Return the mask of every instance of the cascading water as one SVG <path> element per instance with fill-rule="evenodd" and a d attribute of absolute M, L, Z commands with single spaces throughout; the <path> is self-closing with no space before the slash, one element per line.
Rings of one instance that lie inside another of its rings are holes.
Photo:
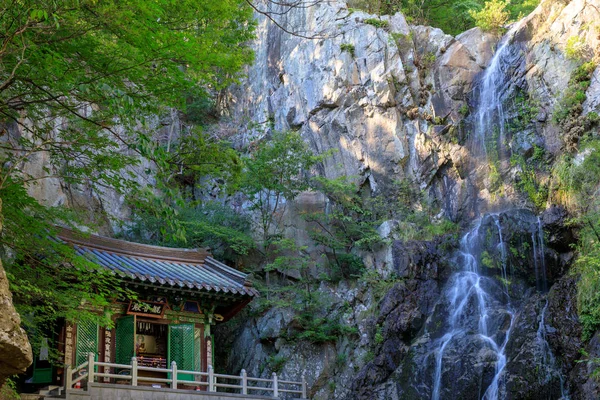
<path fill-rule="evenodd" d="M 536 279 L 536 286 L 539 291 L 546 292 L 548 291 L 547 282 L 547 277 L 545 260 L 544 239 L 544 234 L 540 218 L 538 216 L 536 229 L 532 231 L 532 239 L 534 255 L 534 263 Z"/>
<path fill-rule="evenodd" d="M 465 351 L 468 346 L 452 343 L 467 335 L 471 342 L 477 342 L 482 352 L 493 355 L 493 359 L 486 360 L 486 364 L 494 364 L 492 379 L 481 377 L 479 398 L 486 400 L 497 400 L 503 397 L 503 373 L 507 363 L 505 349 L 510 338 L 515 318 L 515 312 L 511 306 L 509 292 L 510 275 L 507 251 L 508 247 L 503 238 L 502 228 L 499 218 L 492 214 L 479 219 L 476 227 L 462 238 L 458 260 L 462 270 L 451 277 L 444 296 L 448 316 L 446 333 L 436 341 L 435 360 L 435 372 L 433 378 L 432 399 L 437 400 L 448 397 L 443 395 L 444 354 L 452 347 L 464 347 L 458 351 Z M 487 146 L 491 143 L 497 147 L 496 157 L 503 157 L 501 149 L 505 141 L 505 112 L 502 99 L 507 95 L 506 76 L 515 52 L 510 41 L 520 27 L 517 23 L 509 31 L 499 45 L 479 84 L 478 107 L 473 115 L 473 132 L 470 147 L 472 154 L 479 158 L 488 158 Z M 497 240 L 495 248 L 500 257 L 499 280 L 483 275 L 483 256 L 487 239 L 480 229 L 485 218 L 490 218 L 496 231 Z M 543 232 L 538 219 L 538 230 L 532 234 L 536 269 L 540 271 L 539 282 L 546 283 L 543 250 Z M 501 287 L 496 283 L 502 281 Z"/>
<path fill-rule="evenodd" d="M 433 381 L 432 400 L 441 400 L 444 353 L 451 341 L 457 337 L 468 333 L 473 320 L 477 321 L 476 332 L 483 345 L 494 353 L 496 358 L 493 378 L 483 393 L 482 399 L 495 400 L 499 398 L 502 373 L 506 364 L 505 348 L 508 341 L 514 320 L 514 314 L 508 301 L 508 291 L 507 254 L 499 220 L 496 217 L 494 223 L 498 230 L 499 239 L 497 244 L 502 258 L 501 268 L 504 287 L 503 296 L 495 295 L 482 287 L 482 281 L 487 278 L 481 275 L 480 266 L 480 254 L 482 250 L 480 232 L 482 218 L 476 227 L 462 238 L 459 256 L 462 270 L 454 275 L 446 292 L 449 316 L 447 333 L 440 338 L 435 357 L 435 372 Z M 478 108 L 474 114 L 473 133 L 470 147 L 473 154 L 480 157 L 487 157 L 486 138 L 497 128 L 499 136 L 492 139 L 502 143 L 504 134 L 504 111 L 501 99 L 501 88 L 506 79 L 504 58 L 510 49 L 510 40 L 518 26 L 514 26 L 501 42 L 479 84 Z M 498 327 L 507 325 L 497 324 L 493 332 L 487 328 L 491 310 L 508 318 L 508 328 L 501 331 Z M 478 312 L 472 313 L 471 308 L 476 308 Z"/>
<path fill-rule="evenodd" d="M 545 315 L 548 307 L 548 303 L 547 299 L 540 315 L 540 320 L 536 336 L 536 343 L 541 354 L 541 367 L 545 370 L 545 374 L 543 375 L 544 383 L 549 383 L 553 378 L 558 378 L 560 385 L 560 392 L 561 396 L 559 400 L 570 400 L 569 394 L 564 384 L 564 378 L 561 372 L 556 359 L 547 340 L 547 330 L 545 320 Z"/>
<path fill-rule="evenodd" d="M 482 399 L 491 400 L 499 398 L 502 373 L 506 364 L 506 358 L 504 351 L 511 332 L 514 320 L 514 314 L 510 306 L 505 288 L 501 288 L 491 279 L 482 275 L 480 261 L 484 249 L 485 233 L 480 231 L 483 219 L 480 219 L 475 228 L 466 234 L 462 239 L 457 261 L 464 269 L 457 273 L 451 278 L 451 282 L 445 293 L 445 300 L 447 304 L 448 320 L 448 329 L 446 334 L 440 338 L 435 357 L 435 372 L 433 381 L 432 400 L 442 399 L 442 378 L 444 353 L 453 340 L 469 335 L 479 342 L 481 347 L 494 354 L 495 360 L 495 365 L 493 378 L 483 393 Z M 500 228 L 497 248 L 504 248 L 505 244 L 502 240 Z M 494 225 L 499 227 L 499 222 L 497 216 L 491 215 L 486 218 L 494 218 Z M 504 274 L 506 274 L 506 259 L 502 261 Z"/>
<path fill-rule="evenodd" d="M 506 118 L 503 103 L 503 96 L 507 88 L 505 84 L 506 82 L 507 70 L 512 64 L 505 59 L 510 58 L 511 52 L 511 40 L 515 32 L 520 28 L 520 24 L 515 24 L 503 38 L 482 77 L 478 86 L 478 106 L 474 114 L 473 129 L 473 139 L 470 144 L 470 150 L 476 155 L 483 155 L 487 156 L 486 143 L 492 138 L 496 140 L 500 143 L 504 143 L 505 131 L 505 123 Z"/>

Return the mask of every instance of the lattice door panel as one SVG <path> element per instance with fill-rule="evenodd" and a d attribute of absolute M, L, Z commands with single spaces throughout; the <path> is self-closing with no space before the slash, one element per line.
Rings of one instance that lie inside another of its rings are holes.
<path fill-rule="evenodd" d="M 195 370 L 195 351 L 194 324 L 182 324 L 180 325 L 173 325 L 169 326 L 169 363 L 175 361 L 179 370 Z M 193 380 L 192 375 L 181 375 L 177 378 L 185 380 Z"/>
<path fill-rule="evenodd" d="M 94 322 L 87 321 L 89 322 L 82 322 L 77 324 L 77 335 L 76 358 L 76 365 L 80 365 L 87 360 L 87 355 L 91 352 L 97 355 L 98 347 L 98 325 Z"/>
<path fill-rule="evenodd" d="M 134 316 L 128 316 L 120 318 L 116 321 L 115 334 L 115 362 L 118 364 L 131 364 L 131 359 L 134 355 L 134 339 L 135 333 Z"/>

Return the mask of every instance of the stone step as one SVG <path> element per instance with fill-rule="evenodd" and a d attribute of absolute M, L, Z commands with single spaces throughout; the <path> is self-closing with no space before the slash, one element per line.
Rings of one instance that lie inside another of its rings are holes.
<path fill-rule="evenodd" d="M 43 396 L 39 394 L 33 393 L 23 393 L 25 394 L 20 394 L 20 399 L 23 400 L 43 400 Z"/>

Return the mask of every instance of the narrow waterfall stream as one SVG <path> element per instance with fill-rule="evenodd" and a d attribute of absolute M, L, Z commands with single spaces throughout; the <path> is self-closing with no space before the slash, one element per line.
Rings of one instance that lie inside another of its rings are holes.
<path fill-rule="evenodd" d="M 542 311 L 536 337 L 536 343 L 538 346 L 541 353 L 542 367 L 546 372 L 544 376 L 545 383 L 550 382 L 552 379 L 557 377 L 560 383 L 560 392 L 561 396 L 559 400 L 570 400 L 569 394 L 565 386 L 564 377 L 560 371 L 556 358 L 553 353 L 547 340 L 547 330 L 545 317 L 548 306 L 548 299 L 546 301 Z"/>
<path fill-rule="evenodd" d="M 532 239 L 534 255 L 534 261 L 536 280 L 536 286 L 538 290 L 546 293 L 548 289 L 547 284 L 547 277 L 544 253 L 544 235 L 542 226 L 540 218 L 538 216 L 537 223 L 537 230 L 532 232 Z"/>
<path fill-rule="evenodd" d="M 456 263 L 461 270 L 450 277 L 441 301 L 445 306 L 447 316 L 445 333 L 436 340 L 434 372 L 431 395 L 432 400 L 448 399 L 448 392 L 444 393 L 444 384 L 461 385 L 444 379 L 444 374 L 454 367 L 446 365 L 445 354 L 465 354 L 465 360 L 476 354 L 485 354 L 484 367 L 480 367 L 479 398 L 485 400 L 497 400 L 505 398 L 505 368 L 507 364 L 506 348 L 515 324 L 517 310 L 511 303 L 509 286 L 512 280 L 512 272 L 509 260 L 509 244 L 504 241 L 502 222 L 497 214 L 480 215 L 473 229 L 462 237 Z M 513 37 L 520 26 L 516 23 L 503 38 L 481 79 L 478 88 L 477 107 L 472 116 L 472 131 L 469 144 L 471 152 L 477 157 L 478 167 L 489 164 L 488 146 L 492 143 L 497 151 L 496 157 L 507 159 L 507 154 L 502 154 L 506 141 L 506 117 L 503 103 L 508 92 L 506 75 L 511 66 L 515 52 L 512 42 Z M 531 238 L 537 291 L 545 294 L 548 290 L 544 252 L 544 235 L 541 221 L 537 217 L 537 226 L 531 230 Z M 546 301 L 537 332 L 537 342 L 548 371 L 547 380 L 557 378 L 556 373 L 559 369 L 555 358 L 546 339 L 545 314 L 547 307 Z M 559 376 L 561 384 L 561 399 L 569 399 L 562 384 L 563 376 Z M 493 247 L 497 260 L 490 260 L 488 252 Z M 493 263 L 499 268 L 488 271 L 488 264 Z"/>
<path fill-rule="evenodd" d="M 482 346 L 495 355 L 495 368 L 492 380 L 486 387 L 482 387 L 482 400 L 496 400 L 500 398 L 502 375 L 506 362 L 505 348 L 510 336 L 514 320 L 514 313 L 511 309 L 508 293 L 507 249 L 503 241 L 501 225 L 497 217 L 493 217 L 499 236 L 497 244 L 501 257 L 503 287 L 501 291 L 492 291 L 481 284 L 488 279 L 488 286 L 496 287 L 493 282 L 482 274 L 480 263 L 483 239 L 480 230 L 483 218 L 478 219 L 477 226 L 462 237 L 458 264 L 462 267 L 462 271 L 454 274 L 446 291 L 449 317 L 447 333 L 440 339 L 436 356 L 435 373 L 433 381 L 432 400 L 442 400 L 441 390 L 444 356 L 447 347 L 452 340 L 459 336 L 471 333 L 474 327 L 472 323 L 476 320 L 476 334 Z M 504 111 L 502 103 L 502 86 L 505 81 L 505 71 L 507 67 L 503 59 L 510 49 L 512 36 L 518 27 L 517 23 L 503 38 L 482 77 L 479 86 L 478 107 L 474 114 L 473 131 L 471 136 L 470 149 L 481 162 L 487 162 L 487 154 L 486 145 L 493 131 L 497 130 L 499 135 L 493 139 L 502 144 L 504 139 Z M 494 316 L 494 329 L 488 328 L 492 312 Z M 474 307 L 477 311 L 471 312 Z"/>
<path fill-rule="evenodd" d="M 474 228 L 463 236 L 456 262 L 463 267 L 462 271 L 454 274 L 445 293 L 448 309 L 448 329 L 446 334 L 440 339 L 436 359 L 432 399 L 437 400 L 445 398 L 441 395 L 441 387 L 443 368 L 443 356 L 448 345 L 455 339 L 467 336 L 471 336 L 470 340 L 476 340 L 481 348 L 494 355 L 495 359 L 495 370 L 491 381 L 483 393 L 482 399 L 490 400 L 499 398 L 502 373 L 506 363 L 506 357 L 504 351 L 511 332 L 514 320 L 514 313 L 511 308 L 506 286 L 506 280 L 501 287 L 492 279 L 483 275 L 480 259 L 485 247 L 486 233 L 480 229 L 484 218 L 493 218 L 493 225 L 499 224 L 497 215 L 489 215 L 478 220 Z M 506 258 L 502 262 L 502 275 L 506 276 Z M 500 233 L 497 248 L 505 247 Z"/>

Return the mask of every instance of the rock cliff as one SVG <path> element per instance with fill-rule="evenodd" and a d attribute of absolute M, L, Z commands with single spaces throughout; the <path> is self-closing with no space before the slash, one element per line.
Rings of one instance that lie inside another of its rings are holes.
<path fill-rule="evenodd" d="M 563 209 L 536 203 L 536 197 L 522 188 L 528 160 L 537 156 L 551 163 L 580 132 L 580 115 L 566 127 L 553 123 L 551 118 L 578 64 L 564 54 L 570 38 L 577 37 L 591 58 L 600 44 L 597 26 L 600 5 L 597 0 L 543 1 L 533 13 L 513 25 L 503 39 L 474 28 L 453 38 L 436 28 L 409 25 L 402 15 L 377 16 L 350 9 L 344 2 L 317 2 L 312 7 L 283 10 L 274 2 L 264 4 L 285 30 L 259 15 L 254 64 L 247 69 L 247 79 L 228 92 L 223 110 L 226 119 L 216 129 L 241 147 L 276 130 L 297 130 L 316 153 L 331 153 L 314 173 L 331 178 L 349 176 L 364 196 L 390 194 L 395 181 L 410 180 L 426 194 L 427 202 L 440 209 L 440 215 L 459 223 L 466 229 L 477 219 L 480 248 L 473 252 L 481 262 L 483 291 L 495 300 L 488 307 L 491 342 L 472 338 L 478 315 L 476 303 L 466 303 L 464 319 L 471 332 L 456 334 L 457 340 L 440 351 L 453 309 L 451 294 L 463 265 L 458 237 L 448 236 L 429 241 L 402 241 L 394 231 L 395 221 L 387 221 L 379 230 L 388 243 L 376 252 L 360 254 L 370 274 L 366 280 L 345 280 L 335 283 L 324 280 L 315 290 L 323 299 L 323 306 L 312 318 L 339 322 L 354 329 L 333 340 L 289 340 L 298 327 L 294 308 L 250 309 L 245 315 L 217 330 L 217 349 L 231 374 L 245 367 L 249 375 L 269 376 L 273 370 L 295 381 L 305 371 L 314 399 L 414 399 L 435 397 L 477 399 L 501 376 L 498 397 L 507 399 L 550 398 L 597 399 L 600 387 L 591 375 L 596 366 L 591 360 L 600 356 L 600 333 L 584 345 L 577 313 L 575 277 L 567 273 L 574 256 L 570 244 L 575 240 Z M 35 197 L 46 204 L 90 207 L 91 217 L 123 219 L 129 215 L 123 198 L 110 193 L 91 193 L 82 188 L 68 190 L 58 181 L 49 180 L 33 189 Z M 19 365 L 1 362 L 0 375 L 14 373 L 31 362 L 31 354 L 15 314 L 8 310 L 0 323 L 0 355 L 18 353 Z M 309 192 L 298 197 L 285 218 L 286 232 L 313 249 L 303 230 L 302 209 L 327 209 L 326 197 Z M 499 147 L 473 135 L 486 117 L 482 100 L 488 84 L 494 85 L 493 120 L 486 126 L 506 127 L 506 132 L 488 132 Z M 600 111 L 600 71 L 594 70 L 581 114 Z M 9 297 L 0 267 L 0 303 L 9 306 Z M 549 182 L 548 171 L 532 171 L 537 174 L 536 191 Z M 29 162 L 32 175 L 46 162 L 41 159 Z M 157 124 L 168 131 L 178 123 L 168 122 Z M 107 233 L 113 230 L 106 218 L 103 223 Z M 503 357 L 503 371 L 495 370 Z M 581 347 L 590 354 L 582 360 Z"/>
<path fill-rule="evenodd" d="M 354 335 L 326 344 L 289 342 L 287 332 L 293 326 L 294 310 L 278 309 L 255 313 L 220 335 L 231 352 L 228 368 L 268 374 L 273 368 L 294 379 L 305 369 L 315 399 L 480 398 L 496 379 L 502 380 L 492 398 L 597 398 L 598 384 L 589 377 L 594 363 L 580 363 L 581 331 L 577 315 L 575 278 L 567 273 L 574 255 L 568 244 L 574 241 L 572 232 L 565 227 L 566 213 L 552 206 L 537 217 L 536 212 L 549 206 L 527 191 L 525 179 L 532 157 L 541 157 L 549 164 L 569 146 L 569 137 L 579 135 L 577 120 L 567 129 L 552 122 L 552 117 L 579 62 L 565 55 L 569 40 L 575 36 L 592 58 L 600 44 L 596 27 L 600 4 L 594 1 L 573 0 L 569 2 L 543 1 L 535 11 L 511 27 L 502 39 L 474 29 L 452 38 L 436 28 L 409 25 L 401 14 L 380 17 L 349 9 L 343 2 L 321 3 L 309 8 L 288 10 L 278 21 L 286 29 L 312 38 L 291 35 L 260 17 L 255 62 L 248 70 L 248 80 L 231 90 L 226 111 L 242 133 L 234 137 L 241 145 L 274 130 L 298 130 L 316 153 L 333 152 L 316 173 L 332 178 L 347 175 L 367 194 L 387 194 L 394 180 L 411 179 L 447 217 L 466 226 L 475 218 L 483 218 L 488 234 L 477 256 L 484 266 L 484 275 L 500 277 L 507 264 L 512 268 L 511 276 L 482 289 L 498 302 L 488 306 L 496 349 L 467 337 L 460 339 L 436 362 L 450 304 L 444 302 L 462 266 L 456 260 L 458 241 L 416 242 L 397 241 L 377 254 L 364 255 L 365 265 L 381 275 L 377 290 L 363 282 L 322 283 L 319 289 L 330 301 L 317 317 L 340 318 L 359 331 Z M 597 68 L 591 81 L 581 115 L 599 110 Z M 534 170 L 536 190 L 542 191 L 549 184 L 548 170 Z M 494 85 L 494 108 L 481 111 L 486 85 Z M 475 133 L 490 116 L 486 126 L 497 147 L 483 137 L 477 151 Z M 597 337 L 587 345 L 590 361 L 598 354 Z M 538 277 L 543 264 L 545 284 Z M 495 370 L 504 357 L 502 371 Z M 481 217 L 493 211 L 494 218 Z"/>

